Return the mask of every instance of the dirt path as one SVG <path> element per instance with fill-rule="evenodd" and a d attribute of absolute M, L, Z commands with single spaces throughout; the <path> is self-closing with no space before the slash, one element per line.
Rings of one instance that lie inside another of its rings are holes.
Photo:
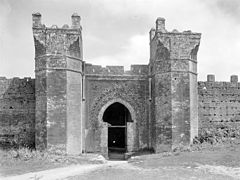
<path fill-rule="evenodd" d="M 159 180 L 164 179 L 196 179 L 223 180 L 240 179 L 240 167 L 232 167 L 209 165 L 203 165 L 199 164 L 193 167 L 189 166 L 161 166 L 161 167 L 145 165 L 144 167 L 138 165 L 142 163 L 141 161 L 131 163 L 124 161 L 106 161 L 106 163 L 102 164 L 75 165 L 62 168 L 58 168 L 54 169 L 25 174 L 16 176 L 6 177 L 0 177 L 1 180 L 53 180 L 57 179 L 78 180 L 89 180 L 87 179 L 96 180 L 108 180 L 116 179 L 120 180 L 137 179 L 149 179 L 153 180 L 155 179 Z"/>
<path fill-rule="evenodd" d="M 106 163 L 102 164 L 97 164 L 79 165 L 75 165 L 62 168 L 58 168 L 49 170 L 42 171 L 31 173 L 29 173 L 21 175 L 5 177 L 1 176 L 0 177 L 1 180 L 45 180 L 65 179 L 65 178 L 73 176 L 82 175 L 98 169 L 105 168 L 109 166 L 113 166 L 125 163 L 128 163 L 125 161 L 107 161 Z"/>
<path fill-rule="evenodd" d="M 152 167 L 152 166 L 148 168 L 144 167 L 144 168 L 131 163 L 120 163 L 113 166 L 107 166 L 97 169 L 93 172 L 66 178 L 68 180 L 110 180 L 114 179 L 123 180 L 131 180 L 135 179 L 144 180 L 173 180 L 171 179 L 178 180 L 178 179 L 185 180 L 193 179 L 204 180 L 236 180 L 240 179 L 240 168 L 234 168 L 222 166 L 198 165 L 200 166 L 192 167 L 173 166 L 171 167 Z"/>

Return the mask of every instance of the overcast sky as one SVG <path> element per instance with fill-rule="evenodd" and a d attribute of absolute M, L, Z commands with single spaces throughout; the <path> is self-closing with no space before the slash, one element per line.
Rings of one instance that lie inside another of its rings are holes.
<path fill-rule="evenodd" d="M 189 30 L 202 33 L 202 37 L 198 55 L 198 66 L 199 80 L 206 80 L 206 74 L 216 74 L 216 81 L 229 81 L 230 75 L 235 74 L 240 76 L 240 0 L 133 0 L 48 0 L 0 0 L 0 76 L 15 77 L 34 77 L 34 45 L 32 33 L 32 12 L 40 12 L 42 15 L 42 23 L 48 26 L 57 25 L 61 28 L 63 24 L 71 24 L 71 16 L 75 11 L 82 17 L 81 23 L 83 28 L 84 61 L 100 65 L 124 65 L 126 69 L 132 64 L 147 64 L 149 59 L 149 40 L 148 33 L 151 27 L 155 27 L 155 21 L 157 17 L 164 17 L 166 20 L 166 28 L 170 31 L 177 29 L 180 31 Z"/>

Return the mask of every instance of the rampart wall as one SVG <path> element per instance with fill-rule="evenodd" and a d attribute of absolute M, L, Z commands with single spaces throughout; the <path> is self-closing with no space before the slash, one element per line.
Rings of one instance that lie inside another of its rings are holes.
<path fill-rule="evenodd" d="M 30 78 L 26 78 L 22 79 L 18 78 L 8 79 L 4 77 L 0 77 L 0 142 L 4 144 L 15 145 L 34 146 L 35 138 L 35 80 Z"/>
<path fill-rule="evenodd" d="M 199 128 L 206 128 L 210 126 L 215 126 L 219 124 L 226 124 L 235 126 L 236 124 L 240 125 L 240 84 L 236 75 L 231 76 L 230 82 L 219 82 L 215 81 L 215 75 L 207 75 L 207 81 L 205 82 L 202 81 L 198 82 L 199 116 Z"/>
<path fill-rule="evenodd" d="M 144 136 L 146 129 L 150 128 L 148 113 L 149 115 L 149 96 L 148 65 L 132 65 L 130 71 L 124 71 L 123 66 L 109 66 L 103 67 L 95 65 L 86 64 L 85 68 L 86 76 L 85 96 L 86 102 L 86 119 L 85 124 L 86 134 L 86 138 L 94 137 L 94 139 L 88 139 L 88 151 L 94 151 L 101 148 L 99 142 L 94 142 L 99 140 L 97 136 L 92 135 L 98 133 L 97 126 L 97 117 L 101 107 L 109 101 L 116 99 L 122 99 L 131 105 L 135 111 L 136 115 L 136 120 L 135 149 L 146 147 L 149 142 L 147 136 Z M 29 146 L 33 146 L 35 142 L 35 79 L 27 78 L 16 78 L 8 79 L 0 76 L 0 143 L 14 143 Z M 240 125 L 240 84 L 237 76 L 232 75 L 229 82 L 221 82 L 215 81 L 215 75 L 208 75 L 207 81 L 198 81 L 198 88 L 199 116 L 199 129 L 223 124 L 233 126 Z M 95 146 L 95 144 L 99 144 L 99 147 Z"/>

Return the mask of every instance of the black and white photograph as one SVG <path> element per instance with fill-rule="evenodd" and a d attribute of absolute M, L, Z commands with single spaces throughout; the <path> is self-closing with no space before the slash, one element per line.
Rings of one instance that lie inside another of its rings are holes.
<path fill-rule="evenodd" d="M 240 0 L 0 0 L 0 180 L 240 180 L 240 81 L 238 77 L 240 73 Z"/>

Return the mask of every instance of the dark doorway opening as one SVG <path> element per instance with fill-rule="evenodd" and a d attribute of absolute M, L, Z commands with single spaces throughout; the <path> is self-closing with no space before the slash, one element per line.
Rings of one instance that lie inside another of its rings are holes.
<path fill-rule="evenodd" d="M 109 124 L 108 129 L 108 155 L 110 159 L 122 159 L 124 158 L 124 154 L 127 150 L 127 122 L 132 122 L 131 117 L 129 111 L 123 104 L 116 102 L 108 107 L 104 113 L 103 117 L 103 121 L 108 123 Z"/>

